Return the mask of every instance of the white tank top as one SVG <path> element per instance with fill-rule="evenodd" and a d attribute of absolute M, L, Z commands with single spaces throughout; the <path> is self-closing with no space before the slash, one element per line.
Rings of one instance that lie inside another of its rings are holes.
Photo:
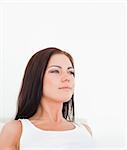
<path fill-rule="evenodd" d="M 22 134 L 20 140 L 20 150 L 77 150 L 81 149 L 83 150 L 84 148 L 91 147 L 93 144 L 92 138 L 88 131 L 87 130 L 84 125 L 74 123 L 72 124 L 76 127 L 74 129 L 61 131 L 48 131 L 37 128 L 34 124 L 32 124 L 30 120 L 26 119 L 18 119 L 21 121 L 22 125 Z"/>

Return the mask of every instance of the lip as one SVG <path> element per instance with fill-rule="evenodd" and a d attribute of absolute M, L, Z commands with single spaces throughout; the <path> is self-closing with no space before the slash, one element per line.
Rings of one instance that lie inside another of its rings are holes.
<path fill-rule="evenodd" d="M 70 87 L 66 86 L 65 87 L 61 87 L 58 89 L 73 89 Z"/>

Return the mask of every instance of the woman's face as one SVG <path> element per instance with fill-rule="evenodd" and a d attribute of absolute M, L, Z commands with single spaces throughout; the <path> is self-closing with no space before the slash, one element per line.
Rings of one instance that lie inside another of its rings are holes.
<path fill-rule="evenodd" d="M 74 91 L 74 69 L 69 59 L 66 55 L 62 54 L 54 54 L 50 59 L 44 76 L 43 85 L 43 98 L 45 98 L 49 100 L 53 100 L 57 102 L 66 102 L 71 99 L 72 96 Z"/>

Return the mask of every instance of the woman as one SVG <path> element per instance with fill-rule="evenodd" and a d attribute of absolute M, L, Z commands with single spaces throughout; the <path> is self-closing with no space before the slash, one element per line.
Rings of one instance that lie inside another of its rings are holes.
<path fill-rule="evenodd" d="M 11 121 L 5 125 L 1 133 L 0 138 L 0 146 L 2 150 L 16 150 L 20 148 L 20 150 L 25 149 L 37 150 L 39 149 L 52 149 L 54 148 L 71 149 L 77 148 L 77 149 L 91 146 L 91 133 L 90 128 L 86 125 L 80 125 L 75 122 L 74 111 L 74 79 L 75 75 L 73 59 L 70 54 L 57 48 L 51 47 L 39 51 L 32 56 L 27 66 L 25 71 L 23 80 L 18 99 L 18 108 L 15 120 Z"/>

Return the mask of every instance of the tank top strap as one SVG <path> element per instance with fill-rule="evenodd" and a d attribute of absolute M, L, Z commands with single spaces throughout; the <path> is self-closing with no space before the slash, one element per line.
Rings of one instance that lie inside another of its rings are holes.
<path fill-rule="evenodd" d="M 23 133 L 26 132 L 33 130 L 32 129 L 30 125 L 27 120 L 28 119 L 18 119 L 21 123 L 22 127 L 22 131 Z M 29 130 L 28 131 L 28 129 L 29 129 Z"/>
<path fill-rule="evenodd" d="M 17 119 L 21 122 L 22 126 L 27 125 L 28 125 L 27 120 L 28 119 Z"/>
<path fill-rule="evenodd" d="M 87 136 L 91 137 L 91 134 L 88 128 L 89 128 L 88 124 L 86 122 L 82 123 L 84 122 L 74 122 L 73 124 L 79 128 L 81 129 L 79 130 L 83 130 L 81 131 L 87 134 L 85 135 L 89 135 Z"/>

